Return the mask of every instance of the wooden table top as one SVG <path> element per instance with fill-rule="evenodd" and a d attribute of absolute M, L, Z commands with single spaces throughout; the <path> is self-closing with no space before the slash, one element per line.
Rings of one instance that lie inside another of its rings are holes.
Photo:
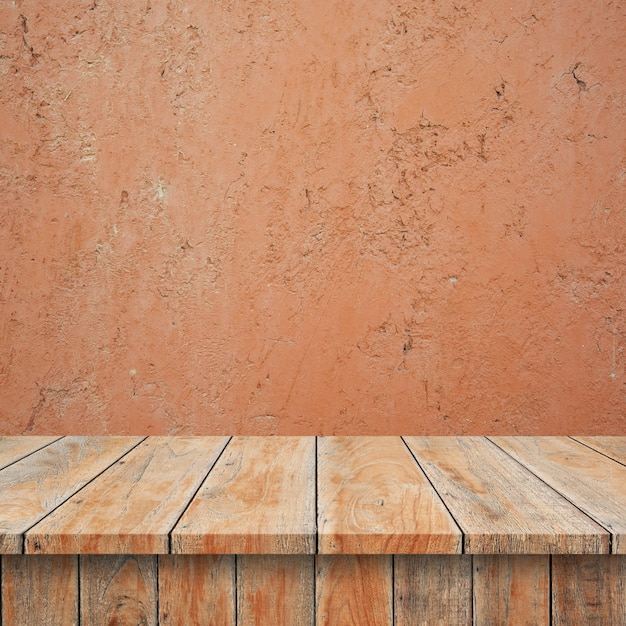
<path fill-rule="evenodd" d="M 626 437 L 212 437 L 0 437 L 0 554 L 456 554 L 626 554 Z"/>

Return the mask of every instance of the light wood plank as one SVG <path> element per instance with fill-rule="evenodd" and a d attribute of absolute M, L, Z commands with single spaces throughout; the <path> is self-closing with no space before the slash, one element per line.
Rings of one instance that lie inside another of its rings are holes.
<path fill-rule="evenodd" d="M 157 626 L 157 556 L 91 555 L 80 557 L 80 586 L 81 626 L 100 626 L 125 625 Z"/>
<path fill-rule="evenodd" d="M 57 436 L 2 436 L 0 439 L 0 469 L 5 467 L 25 457 L 61 438 Z"/>
<path fill-rule="evenodd" d="M 160 626 L 236 626 L 235 595 L 235 555 L 165 555 L 158 557 L 158 575 Z"/>
<path fill-rule="evenodd" d="M 317 555 L 316 560 L 316 626 L 393 626 L 393 613 L 392 556 L 382 555 Z"/>
<path fill-rule="evenodd" d="M 115 554 L 164 554 L 169 552 L 169 533 L 228 441 L 229 437 L 151 437 L 142 442 L 139 446 L 29 531 L 25 537 L 25 552 L 30 553 Z"/>
<path fill-rule="evenodd" d="M 626 437 L 604 437 L 600 436 L 592 437 L 581 437 L 577 436 L 572 438 L 596 450 L 622 464 L 626 466 Z"/>
<path fill-rule="evenodd" d="M 462 548 L 462 535 L 454 521 L 407 449 L 400 437 L 319 437 L 318 442 L 318 508 L 319 552 L 331 554 L 460 553 Z"/>
<path fill-rule="evenodd" d="M 464 533 L 465 553 L 478 554 L 607 553 L 609 546 L 608 533 L 492 443 L 482 437 L 405 437 L 406 441 Z"/>
<path fill-rule="evenodd" d="M 283 554 L 294 553 L 313 553 L 315 549 L 315 441 L 313 437 L 234 437 L 172 533 L 172 553 L 244 554 L 265 553 Z"/>
<path fill-rule="evenodd" d="M 473 555 L 473 585 L 474 625 L 548 626 L 550 622 L 550 555 Z"/>
<path fill-rule="evenodd" d="M 472 626 L 472 555 L 399 555 L 394 557 L 394 582 L 395 626 Z"/>
<path fill-rule="evenodd" d="M 22 553 L 23 533 L 70 497 L 101 472 L 141 441 L 140 437 L 65 437 L 0 471 L 0 501 L 2 505 L 2 514 L 0 518 L 0 553 Z"/>
<path fill-rule="evenodd" d="M 612 536 L 612 551 L 617 554 L 626 553 L 626 467 L 606 457 L 567 437 L 494 437 L 493 441 L 553 488 L 590 516 L 610 532 Z"/>
<path fill-rule="evenodd" d="M 552 556 L 552 606 L 553 626 L 620 626 L 626 623 L 626 555 L 597 556 L 578 555 L 574 556 Z"/>
<path fill-rule="evenodd" d="M 42 626 L 75 626 L 79 624 L 78 603 L 78 574 L 77 557 L 73 555 L 56 556 L 40 555 L 35 556 L 15 555 L 2 556 L 2 624 L 21 626 L 33 625 Z"/>
<path fill-rule="evenodd" d="M 237 597 L 238 601 L 237 626 L 253 626 L 269 624 L 301 626 L 313 626 L 315 621 L 315 606 L 314 555 L 244 555 L 237 557 Z"/>

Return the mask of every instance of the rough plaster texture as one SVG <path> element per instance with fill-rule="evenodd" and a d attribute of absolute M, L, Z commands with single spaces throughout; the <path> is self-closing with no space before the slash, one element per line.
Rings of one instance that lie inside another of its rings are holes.
<path fill-rule="evenodd" d="M 626 3 L 621 1 L 383 0 L 118 0 L 0 0 L 0 428 L 2 433 L 481 434 L 624 434 L 626 422 L 626 273 Z"/>

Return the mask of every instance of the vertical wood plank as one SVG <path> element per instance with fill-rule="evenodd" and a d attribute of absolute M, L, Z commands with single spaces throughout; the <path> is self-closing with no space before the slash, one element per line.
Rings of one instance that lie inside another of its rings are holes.
<path fill-rule="evenodd" d="M 237 626 L 264 626 L 268 624 L 302 626 L 313 626 L 315 620 L 314 559 L 313 555 L 243 555 L 237 557 Z"/>
<path fill-rule="evenodd" d="M 157 626 L 157 556 L 94 555 L 80 557 L 80 582 L 81 626 L 123 626 L 130 625 Z"/>
<path fill-rule="evenodd" d="M 374 555 L 317 555 L 316 560 L 316 626 L 392 626 L 393 622 L 392 556 Z"/>
<path fill-rule="evenodd" d="M 552 582 L 553 626 L 590 626 L 621 625 L 626 622 L 626 555 L 595 556 L 587 555 L 555 556 L 552 559 Z"/>
<path fill-rule="evenodd" d="M 395 626 L 472 626 L 472 559 L 471 555 L 395 555 L 394 560 L 394 586 Z"/>
<path fill-rule="evenodd" d="M 160 626 L 236 626 L 235 597 L 235 556 L 229 555 L 216 556 L 210 555 L 163 555 L 158 557 L 158 576 Z"/>
<path fill-rule="evenodd" d="M 516 626 L 548 626 L 550 622 L 550 555 L 474 555 L 473 560 L 473 582 L 474 622 L 475 626 L 511 625 Z"/>
<path fill-rule="evenodd" d="M 77 557 L 73 555 L 11 555 L 2 557 L 2 624 L 6 626 L 12 625 L 21 626 L 35 625 L 40 626 L 78 626 L 78 572 Z"/>

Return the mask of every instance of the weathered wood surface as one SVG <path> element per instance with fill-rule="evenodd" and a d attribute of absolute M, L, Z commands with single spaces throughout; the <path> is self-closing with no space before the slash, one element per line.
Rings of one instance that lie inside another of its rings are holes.
<path fill-rule="evenodd" d="M 478 626 L 496 624 L 522 626 L 550 625 L 550 555 L 473 555 L 473 587 L 474 625 Z"/>
<path fill-rule="evenodd" d="M 552 626 L 621 626 L 626 623 L 626 555 L 612 555 L 608 556 L 586 555 L 561 556 L 555 555 L 552 559 Z"/>
<path fill-rule="evenodd" d="M 562 495 L 609 531 L 612 536 L 612 552 L 617 554 L 626 553 L 626 467 L 610 459 L 567 437 L 493 437 L 494 442 Z"/>
<path fill-rule="evenodd" d="M 8 555 L 2 557 L 2 624 L 8 626 L 77 626 L 79 622 L 78 579 L 78 557 L 74 555 L 57 556 L 47 555 L 28 556 L 20 555 Z"/>
<path fill-rule="evenodd" d="M 317 555 L 316 560 L 316 626 L 346 626 L 350 625 L 369 626 L 393 626 L 393 590 L 392 579 L 393 557 L 385 555 Z"/>
<path fill-rule="evenodd" d="M 583 437 L 577 436 L 572 438 L 582 443 L 615 460 L 626 466 L 626 437 Z"/>
<path fill-rule="evenodd" d="M 134 437 L 67 437 L 57 441 L 0 471 L 0 553 L 22 553 L 23 533 L 79 490 L 86 484 L 140 442 L 142 438 Z"/>
<path fill-rule="evenodd" d="M 237 626 L 283 625 L 300 626 L 315 626 L 315 572 L 313 555 L 242 555 L 237 557 Z"/>
<path fill-rule="evenodd" d="M 26 553 L 68 554 L 165 554 L 169 552 L 169 533 L 189 503 L 194 494 L 228 441 L 229 437 L 153 437 L 144 441 L 131 452 L 29 531 L 24 539 Z"/>
<path fill-rule="evenodd" d="M 253 553 L 314 553 L 316 546 L 315 494 L 315 439 L 311 437 L 234 437 L 229 444 L 172 533 L 172 553 L 248 554 Z"/>
<path fill-rule="evenodd" d="M 472 626 L 472 555 L 399 555 L 394 557 L 394 604 L 395 626 Z"/>
<path fill-rule="evenodd" d="M 80 586 L 81 626 L 124 626 L 128 625 L 157 626 L 158 622 L 157 607 L 157 556 L 97 555 L 78 557 L 80 561 Z"/>
<path fill-rule="evenodd" d="M 321 437 L 318 441 L 318 552 L 331 554 L 460 553 L 462 548 L 462 534 L 410 453 L 399 437 Z"/>
<path fill-rule="evenodd" d="M 160 626 L 236 626 L 236 616 L 235 601 L 236 593 L 235 570 L 235 555 L 165 555 L 158 557 L 158 578 Z M 272 595 L 276 590 L 267 590 Z"/>
<path fill-rule="evenodd" d="M 464 533 L 464 552 L 478 554 L 607 553 L 609 548 L 609 536 L 607 532 L 492 443 L 480 437 L 406 437 L 405 440 Z"/>
<path fill-rule="evenodd" d="M 31 436 L 2 436 L 0 439 L 0 469 L 1 469 L 25 457 L 59 439 L 61 437 Z"/>

